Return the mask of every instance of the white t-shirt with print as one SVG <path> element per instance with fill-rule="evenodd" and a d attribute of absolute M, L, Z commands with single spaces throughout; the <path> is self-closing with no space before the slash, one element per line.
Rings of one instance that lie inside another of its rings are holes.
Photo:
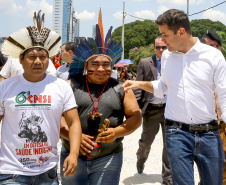
<path fill-rule="evenodd" d="M 71 87 L 68 83 L 60 79 L 50 75 L 46 75 L 45 79 L 39 82 L 30 82 L 25 79 L 22 74 L 5 80 L 0 83 L 0 115 L 3 115 L 1 138 L 0 161 L 0 174 L 15 174 L 31 176 L 41 174 L 57 165 L 59 158 L 57 154 L 57 143 L 59 139 L 60 123 L 62 113 L 75 107 L 77 107 Z"/>

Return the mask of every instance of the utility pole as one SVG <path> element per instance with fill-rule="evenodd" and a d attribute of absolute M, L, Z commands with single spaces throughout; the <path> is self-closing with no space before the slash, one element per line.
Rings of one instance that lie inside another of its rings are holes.
<path fill-rule="evenodd" d="M 123 51 L 121 56 L 121 60 L 124 59 L 124 26 L 125 12 L 125 2 L 123 2 L 123 17 L 122 30 L 122 47 Z"/>
<path fill-rule="evenodd" d="M 189 17 L 189 0 L 187 0 L 187 14 Z"/>

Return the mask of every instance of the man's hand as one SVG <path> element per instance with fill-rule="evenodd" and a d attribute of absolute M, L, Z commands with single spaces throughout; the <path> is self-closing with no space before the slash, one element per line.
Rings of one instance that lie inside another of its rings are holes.
<path fill-rule="evenodd" d="M 126 80 L 124 84 L 122 86 L 122 90 L 123 88 L 124 92 L 126 92 L 131 89 L 132 90 L 133 89 L 137 89 L 141 87 L 139 87 L 140 85 L 140 81 L 138 81 Z"/>
<path fill-rule="evenodd" d="M 69 154 L 69 155 L 65 160 L 63 166 L 64 176 L 73 176 L 75 173 L 77 169 L 77 157 L 75 155 Z"/>
<path fill-rule="evenodd" d="M 99 143 L 109 143 L 114 142 L 117 138 L 115 130 L 115 128 L 107 128 L 104 132 L 100 133 L 97 141 Z"/>
<path fill-rule="evenodd" d="M 124 84 L 122 85 L 122 89 L 123 89 L 125 93 L 129 91 L 127 90 L 132 90 L 137 89 L 139 88 L 151 93 L 153 93 L 153 86 L 151 82 L 149 81 L 140 81 L 126 80 Z"/>
<path fill-rule="evenodd" d="M 91 136 L 85 134 L 82 134 L 82 139 L 80 147 L 80 152 L 84 155 L 86 155 L 86 153 L 90 153 L 93 149 L 94 144 L 93 142 L 94 138 L 95 137 Z"/>

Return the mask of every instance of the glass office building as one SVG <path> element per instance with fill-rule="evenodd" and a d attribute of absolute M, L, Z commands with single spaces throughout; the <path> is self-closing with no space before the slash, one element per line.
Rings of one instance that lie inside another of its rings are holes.
<path fill-rule="evenodd" d="M 77 26 L 75 27 L 79 28 L 79 21 L 76 25 L 74 21 L 75 20 L 76 20 L 74 13 L 73 4 L 73 0 L 54 0 L 53 5 L 53 30 L 59 34 L 62 38 L 62 44 L 69 41 L 73 41 L 75 36 L 74 30 L 75 30 L 74 26 Z"/>

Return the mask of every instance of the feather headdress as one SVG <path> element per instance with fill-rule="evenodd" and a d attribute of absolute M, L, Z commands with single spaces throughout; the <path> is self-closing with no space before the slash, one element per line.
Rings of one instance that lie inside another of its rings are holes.
<path fill-rule="evenodd" d="M 32 26 L 27 27 L 20 30 L 11 34 L 4 42 L 2 46 L 2 52 L 5 56 L 14 58 L 18 58 L 20 54 L 21 54 L 25 51 L 31 48 L 38 47 L 43 48 L 49 53 L 49 57 L 50 57 L 56 54 L 59 49 L 61 42 L 60 44 L 61 37 L 55 32 L 45 27 L 44 26 L 44 13 L 41 17 L 41 9 L 36 16 L 36 12 L 34 12 L 34 18 L 33 16 L 34 25 Z"/>
<path fill-rule="evenodd" d="M 93 38 L 88 38 L 88 40 L 81 42 L 74 52 L 74 56 L 73 61 L 70 67 L 69 79 L 73 78 L 74 75 L 81 73 L 83 73 L 84 67 L 84 62 L 88 61 L 91 58 L 99 55 L 103 55 L 109 58 L 112 62 L 112 66 L 113 66 L 117 59 L 121 56 L 122 52 L 122 48 L 120 44 L 111 39 L 112 26 L 110 27 L 104 41 L 103 25 L 102 22 L 102 17 L 101 10 L 100 8 L 99 15 L 98 23 L 96 26 L 96 37 L 95 41 Z"/>

